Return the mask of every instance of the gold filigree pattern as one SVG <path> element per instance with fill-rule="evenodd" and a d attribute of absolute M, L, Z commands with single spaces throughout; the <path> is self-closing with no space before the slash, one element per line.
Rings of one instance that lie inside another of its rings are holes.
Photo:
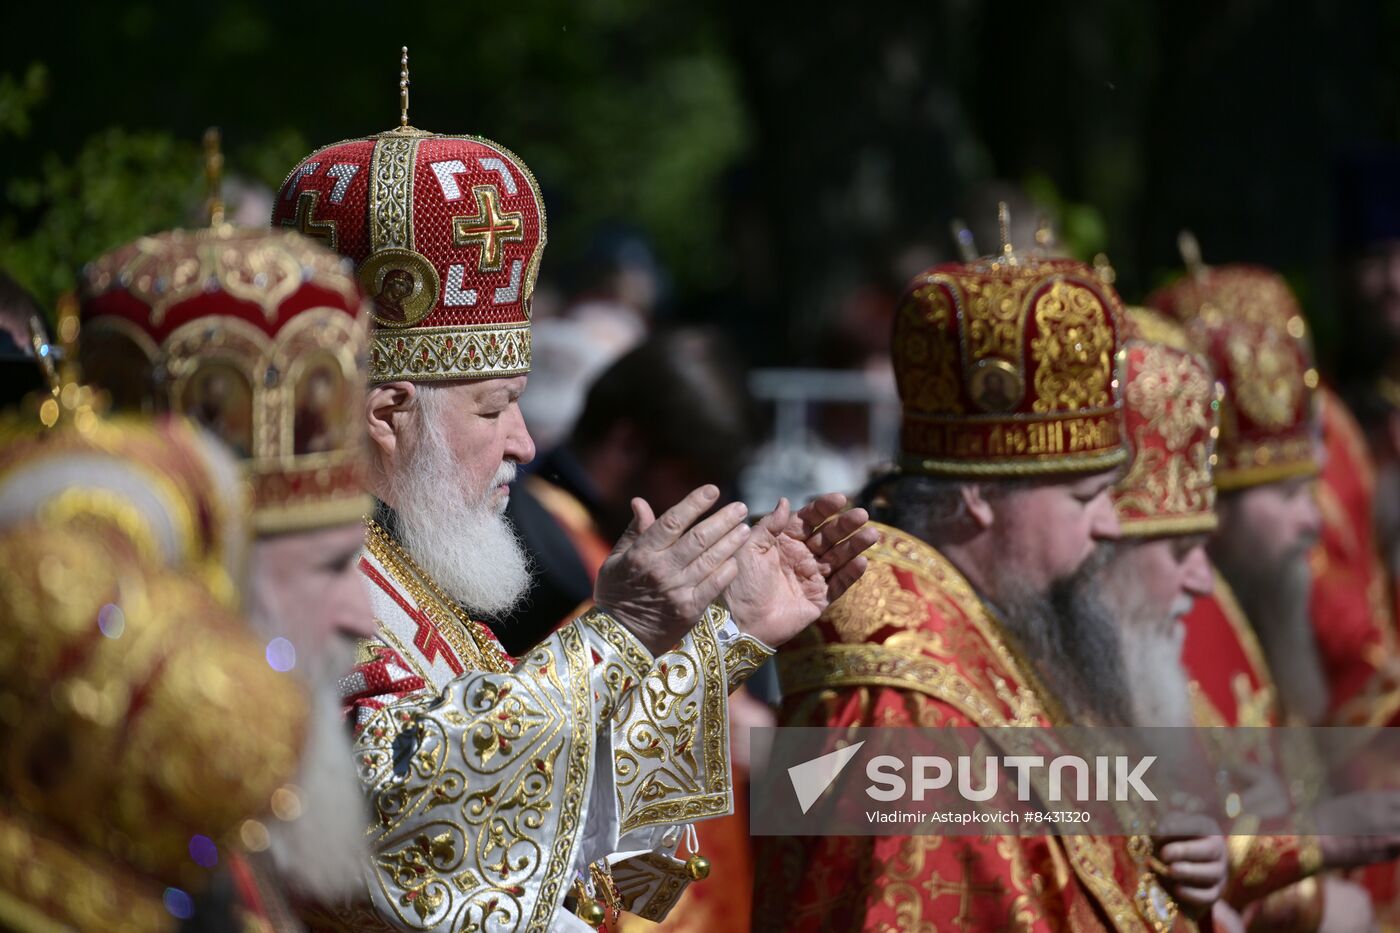
<path fill-rule="evenodd" d="M 1253 334 L 1233 333 L 1227 337 L 1225 345 L 1233 371 L 1241 376 L 1234 387 L 1234 399 L 1241 412 L 1257 423 L 1273 431 L 1286 427 L 1294 420 L 1300 398 L 1306 390 L 1303 379 L 1302 365 L 1294 351 L 1286 344 L 1286 336 L 1274 328 L 1263 328 Z"/>
<path fill-rule="evenodd" d="M 664 920 L 678 901 L 691 880 L 683 861 L 658 852 L 649 852 L 639 856 L 633 856 L 612 864 L 611 868 L 613 883 L 619 895 L 624 909 L 644 919 L 658 923 Z"/>
<path fill-rule="evenodd" d="M 1114 502 L 1124 536 L 1207 533 L 1216 527 L 1213 459 L 1218 426 L 1219 390 L 1204 359 L 1178 346 L 1186 344 L 1186 334 L 1177 324 L 1145 309 L 1133 308 L 1127 312 L 1132 334 L 1124 346 L 1122 368 L 1125 428 L 1132 441 L 1133 457 L 1129 470 L 1114 490 Z M 1143 335 L 1150 332 L 1162 338 L 1153 342 Z"/>
<path fill-rule="evenodd" d="M 416 137 L 384 134 L 376 141 L 370 165 L 370 178 L 369 209 L 371 250 L 389 248 L 414 249 L 412 190 L 413 169 L 419 141 Z"/>
<path fill-rule="evenodd" d="M 743 634 L 725 647 L 724 658 L 725 676 L 728 692 L 732 693 L 746 682 L 756 670 L 773 657 L 775 652 L 756 638 Z"/>
<path fill-rule="evenodd" d="M 622 833 L 721 815 L 732 809 L 729 778 L 725 667 L 715 630 L 728 618 L 726 610 L 713 605 L 677 648 L 657 658 L 651 671 L 638 687 L 622 696 L 614 717 L 622 740 L 617 746 L 616 792 Z"/>
<path fill-rule="evenodd" d="M 416 328 L 400 332 L 377 331 L 371 337 L 370 382 L 381 382 L 406 377 L 416 381 L 451 380 L 473 377 L 522 375 L 529 372 L 533 356 L 530 325 L 501 324 L 470 327 Z"/>
<path fill-rule="evenodd" d="M 597 610 L 556 632 L 509 673 L 473 673 L 453 680 L 443 696 L 427 693 L 380 709 L 366 724 L 355 747 L 362 780 L 370 791 L 377 823 L 371 829 L 376 859 L 369 886 L 377 911 L 405 930 L 547 929 L 560 903 L 583 835 L 595 733 L 607 728 L 619 753 L 611 781 L 637 789 L 640 807 L 620 822 L 625 833 L 661 814 L 715 815 L 706 798 L 718 795 L 729 806 L 724 663 L 711 627 L 726 620 L 722 610 L 713 609 L 677 651 L 662 656 L 640 684 L 609 673 L 628 669 L 621 657 L 641 650 L 607 613 Z M 662 853 L 619 862 L 624 893 L 649 915 L 664 916 L 685 882 Z M 642 719 L 659 742 L 632 745 L 638 757 L 657 760 L 655 769 L 627 767 L 620 753 Z M 672 758 L 688 756 L 705 765 L 686 782 L 689 772 Z M 612 718 L 599 711 L 619 709 Z"/>
<path fill-rule="evenodd" d="M 1119 401 L 1112 369 L 1118 345 L 1121 305 L 1116 295 L 1085 265 L 1071 261 L 1034 259 L 1021 263 L 953 263 L 934 267 L 913 280 L 896 313 L 893 353 L 897 385 L 903 408 L 900 467 L 909 471 L 948 476 L 1012 476 L 1064 472 L 1092 472 L 1109 468 L 1124 460 L 1118 416 Z"/>
<path fill-rule="evenodd" d="M 921 411 L 962 412 L 955 363 L 957 349 L 954 342 L 929 338 L 927 330 L 939 331 L 948 327 L 954 316 L 949 291 L 942 285 L 930 284 L 915 288 L 912 298 L 901 304 L 896 320 L 892 350 L 901 359 L 897 369 L 904 374 L 904 384 L 901 389 L 907 405 Z"/>
<path fill-rule="evenodd" d="M 1241 488 L 1317 474 L 1318 466 L 1313 436 L 1317 414 L 1312 400 L 1319 383 L 1308 329 L 1296 299 L 1282 276 L 1266 268 L 1239 265 L 1205 268 L 1150 296 L 1149 302 L 1183 322 L 1196 348 L 1209 357 L 1215 374 L 1225 387 L 1215 483 L 1222 491 Z"/>
<path fill-rule="evenodd" d="M 1039 335 L 1030 342 L 1036 363 L 1034 381 L 1037 397 L 1032 407 L 1035 412 L 1070 411 L 1105 407 L 1111 404 L 1110 389 L 1113 361 L 1116 350 L 1114 333 L 1099 297 L 1084 286 L 1059 279 L 1035 301 L 1035 314 Z"/>
<path fill-rule="evenodd" d="M 445 697 L 418 697 L 383 709 L 368 722 L 356 745 L 362 780 L 370 790 L 378 825 L 372 829 L 376 858 L 369 889 L 378 909 L 407 929 L 545 928 L 558 903 L 577 841 L 593 744 L 589 674 L 591 664 L 577 627 L 567 627 L 523 660 L 521 675 L 483 673 L 455 681 Z"/>

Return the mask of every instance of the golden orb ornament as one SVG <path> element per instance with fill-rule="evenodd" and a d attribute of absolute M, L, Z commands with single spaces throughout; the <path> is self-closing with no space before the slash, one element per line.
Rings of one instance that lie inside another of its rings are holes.
<path fill-rule="evenodd" d="M 603 904 L 595 900 L 590 900 L 580 905 L 578 915 L 581 920 L 593 928 L 601 927 L 606 918 L 606 912 Z"/>
<path fill-rule="evenodd" d="M 692 879 L 698 881 L 703 880 L 709 876 L 711 869 L 711 865 L 709 860 L 703 856 L 698 854 L 693 854 L 687 860 L 685 864 L 686 869 Z"/>

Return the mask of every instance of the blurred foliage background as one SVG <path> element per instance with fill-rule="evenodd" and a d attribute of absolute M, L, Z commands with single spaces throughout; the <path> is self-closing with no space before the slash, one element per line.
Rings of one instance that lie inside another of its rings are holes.
<path fill-rule="evenodd" d="M 551 217 L 543 277 L 563 294 L 586 287 L 590 250 L 602 230 L 631 229 L 647 237 L 667 275 L 662 315 L 722 323 L 757 363 L 832 363 L 882 321 L 903 280 L 928 262 L 953 256 L 948 220 L 965 217 L 986 253 L 995 195 L 1013 185 L 1056 219 L 1064 242 L 1080 256 L 1106 250 L 1130 302 L 1174 272 L 1176 230 L 1194 228 L 1208 261 L 1253 260 L 1285 270 L 1313 313 L 1323 345 L 1338 338 L 1331 322 L 1332 167 L 1338 154 L 1360 144 L 1400 141 L 1400 66 L 1386 53 L 1400 38 L 1400 2 L 1087 0 L 820 3 L 642 0 L 536 0 L 521 4 L 371 3 L 300 5 L 269 2 L 79 4 L 62 1 L 9 7 L 0 77 L 0 264 L 50 305 L 80 263 L 138 234 L 197 221 L 202 181 L 198 142 L 206 125 L 222 126 L 229 171 L 273 188 L 312 146 L 387 129 L 396 123 L 399 45 L 411 47 L 413 124 L 429 130 L 485 134 L 521 154 L 541 179 Z"/>

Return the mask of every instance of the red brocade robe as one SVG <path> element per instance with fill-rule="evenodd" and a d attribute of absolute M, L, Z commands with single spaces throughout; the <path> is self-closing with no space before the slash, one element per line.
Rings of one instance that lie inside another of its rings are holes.
<path fill-rule="evenodd" d="M 1316 637 L 1330 688 L 1330 721 L 1340 725 L 1400 725 L 1400 673 L 1391 585 L 1381 560 L 1374 523 L 1375 468 L 1359 425 L 1337 397 L 1325 388 L 1319 391 L 1326 461 L 1316 489 L 1322 520 L 1322 536 L 1311 557 L 1313 584 L 1310 607 Z"/>
<path fill-rule="evenodd" d="M 1252 628 L 1225 580 L 1216 573 L 1214 594 L 1197 599 L 1184 620 L 1186 631 L 1182 660 L 1190 679 L 1189 690 L 1196 727 L 1270 727 L 1282 724 L 1274 680 Z M 1224 898 L 1241 911 L 1257 903 L 1277 928 L 1296 928 L 1295 918 L 1309 916 L 1321 908 L 1314 876 L 1321 867 L 1321 852 L 1314 837 L 1250 835 L 1248 826 L 1237 826 L 1228 838 L 1230 878 Z"/>
<path fill-rule="evenodd" d="M 908 837 L 768 837 L 760 841 L 755 929 L 816 930 L 1075 929 L 1157 930 L 1193 928 L 1147 867 L 1151 844 L 1143 837 L 1042 836 L 916 836 Z M 814 626 L 779 653 L 779 668 L 785 696 L 781 726 L 1027 727 L 1064 725 L 1065 718 L 965 579 L 943 556 L 922 541 L 897 529 L 881 526 L 882 541 L 867 553 L 870 565 L 861 580 Z"/>

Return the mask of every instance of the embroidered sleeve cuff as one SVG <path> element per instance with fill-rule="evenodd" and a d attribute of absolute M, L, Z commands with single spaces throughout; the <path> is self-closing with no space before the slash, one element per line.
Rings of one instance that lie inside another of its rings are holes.
<path fill-rule="evenodd" d="M 656 660 L 636 637 L 604 609 L 595 606 L 583 614 L 577 621 L 586 631 L 587 640 L 598 647 L 603 655 L 614 654 L 625 667 L 634 680 L 640 680 L 649 673 Z"/>
<path fill-rule="evenodd" d="M 739 687 L 764 663 L 775 655 L 775 651 L 759 639 L 740 631 L 728 609 L 719 601 L 707 608 L 706 617 L 714 630 L 720 649 L 723 653 L 727 686 L 730 694 Z"/>

